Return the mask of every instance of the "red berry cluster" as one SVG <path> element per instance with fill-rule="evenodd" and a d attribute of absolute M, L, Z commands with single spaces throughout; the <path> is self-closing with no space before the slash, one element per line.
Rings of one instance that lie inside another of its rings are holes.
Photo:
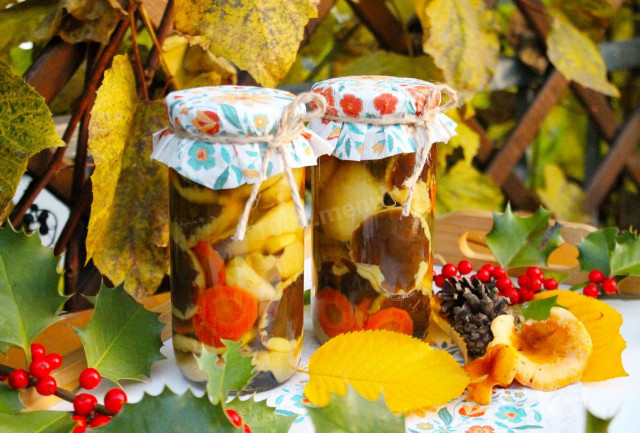
<path fill-rule="evenodd" d="M 615 294 L 618 290 L 616 278 L 606 278 L 602 271 L 595 269 L 590 272 L 588 276 L 589 282 L 583 289 L 583 294 L 590 297 L 597 298 L 601 294 Z"/>
<path fill-rule="evenodd" d="M 511 304 L 521 303 L 529 301 L 533 298 L 536 293 L 544 288 L 548 290 L 554 290 L 558 288 L 558 282 L 552 278 L 546 278 L 541 270 L 537 267 L 529 267 L 526 272 L 517 278 L 517 287 L 502 267 L 489 264 L 485 264 L 470 278 L 476 278 L 483 283 L 495 284 L 502 296 L 508 298 Z M 471 274 L 473 267 L 471 263 L 465 259 L 459 262 L 457 268 L 454 264 L 448 263 L 442 268 L 442 273 L 434 275 L 434 281 L 437 287 L 442 287 L 446 278 L 456 278 L 465 275 Z"/>
<path fill-rule="evenodd" d="M 60 367 L 62 363 L 62 357 L 56 353 L 47 354 L 43 345 L 35 343 L 30 346 L 31 360 L 28 370 L 22 369 L 14 369 L 8 376 L 8 385 L 15 389 L 21 389 L 26 387 L 31 383 L 31 379 L 35 383 L 35 387 L 38 393 L 45 396 L 53 395 L 57 390 L 57 382 L 51 375 L 52 372 Z"/>
<path fill-rule="evenodd" d="M 251 433 L 252 431 L 249 425 L 245 424 L 242 418 L 238 412 L 232 409 L 227 409 L 226 412 L 228 418 L 231 423 L 236 427 L 242 427 L 243 429 L 243 433 Z"/>

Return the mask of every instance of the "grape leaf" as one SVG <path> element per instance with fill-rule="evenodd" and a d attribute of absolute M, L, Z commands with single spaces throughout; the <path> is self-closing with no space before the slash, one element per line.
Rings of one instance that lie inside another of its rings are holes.
<path fill-rule="evenodd" d="M 572 23 L 581 30 L 597 32 L 601 33 L 603 27 L 603 22 L 614 18 L 616 12 L 610 0 L 575 0 L 570 2 L 562 0 L 552 0 L 549 7 L 561 10 Z"/>
<path fill-rule="evenodd" d="M 554 9 L 548 10 L 552 16 L 551 27 L 547 38 L 548 54 L 549 59 L 562 75 L 568 79 L 607 95 L 618 97 L 620 96 L 619 90 L 606 79 L 606 66 L 599 52 L 596 44 L 584 33 L 574 26 L 562 12 Z"/>
<path fill-rule="evenodd" d="M 139 433 L 143 432 L 166 433 L 186 432 L 191 433 L 210 433 L 241 432 L 242 430 L 234 427 L 226 417 L 221 406 L 212 406 L 207 398 L 196 398 L 190 390 L 181 395 L 174 394 L 170 389 L 166 388 L 158 397 L 145 394 L 141 401 L 135 404 L 125 404 L 123 410 L 107 424 L 99 429 L 100 432 L 127 433 Z"/>
<path fill-rule="evenodd" d="M 463 209 L 481 209 L 494 211 L 502 209 L 503 201 L 502 193 L 495 183 L 488 175 L 481 173 L 473 167 L 468 167 L 465 161 L 460 160 L 445 173 L 438 173 L 437 183 L 436 208 L 437 213 L 441 214 Z"/>
<path fill-rule="evenodd" d="M 616 243 L 617 228 L 613 227 L 609 227 L 592 232 L 577 245 L 579 253 L 578 259 L 581 270 L 588 271 L 596 269 L 600 270 L 607 276 L 611 274 L 610 262 L 611 258 L 611 253 L 615 247 Z"/>
<path fill-rule="evenodd" d="M 226 352 L 222 356 L 224 363 L 220 368 L 218 364 L 219 359 L 217 354 L 208 350 L 203 346 L 202 355 L 196 358 L 199 368 L 208 375 L 207 392 L 209 398 L 214 405 L 225 401 L 228 395 L 230 390 L 241 391 L 247 384 L 251 378 L 253 368 L 251 364 L 251 358 L 243 356 L 239 349 L 242 342 L 224 341 L 226 348 Z"/>
<path fill-rule="evenodd" d="M 116 285 L 124 283 L 127 291 L 137 297 L 153 293 L 168 270 L 168 171 L 166 166 L 150 159 L 152 147 L 152 133 L 164 127 L 166 120 L 164 105 L 159 101 L 147 103 L 137 99 L 135 81 L 132 69 L 126 56 L 122 55 L 114 58 L 112 67 L 105 74 L 103 83 L 97 93 L 89 128 L 89 147 L 94 157 L 96 168 L 92 175 L 93 199 L 86 243 L 88 256 L 93 259 L 98 269 Z"/>
<path fill-rule="evenodd" d="M 359 396 L 350 386 L 345 396 L 333 395 L 328 406 L 319 408 L 307 405 L 307 410 L 314 424 L 316 433 L 376 433 L 380 432 L 391 433 L 395 432 L 400 433 L 404 432 L 404 416 L 396 416 L 388 410 L 382 397 L 373 402 Z"/>
<path fill-rule="evenodd" d="M 20 412 L 24 407 L 19 398 L 19 393 L 15 390 L 11 388 L 3 383 L 0 383 L 0 413 L 5 414 L 16 414 Z"/>
<path fill-rule="evenodd" d="M 25 83 L 23 79 L 12 74 L 8 65 L 0 61 L 0 223 L 4 218 L 5 210 L 13 197 L 20 180 L 26 169 L 29 158 L 40 151 L 48 148 L 64 146 L 64 142 L 56 134 L 54 122 L 43 98 L 32 88 Z"/>
<path fill-rule="evenodd" d="M 554 164 L 546 164 L 543 168 L 544 187 L 536 188 L 535 191 L 545 207 L 553 211 L 557 218 L 565 221 L 582 222 L 586 223 L 590 220 L 583 210 L 584 192 L 577 183 L 569 181 L 560 167 Z"/>
<path fill-rule="evenodd" d="M 529 301 L 522 305 L 520 311 L 525 319 L 530 319 L 538 321 L 542 321 L 548 319 L 550 315 L 551 308 L 558 306 L 557 300 L 557 296 L 544 299 L 537 299 Z"/>
<path fill-rule="evenodd" d="M 22 2 L 16 2 L 10 7 L 6 9 L 0 6 L 0 26 L 3 30 L 0 33 L 0 54 L 5 54 L 9 52 L 10 48 L 24 41 L 33 41 L 33 37 L 32 32 L 35 31 L 41 21 L 54 9 L 57 2 L 56 0 L 26 0 Z"/>
<path fill-rule="evenodd" d="M 38 235 L 27 236 L 22 232 L 16 232 L 10 226 L 0 230 L 0 303 L 2 310 L 0 317 L 0 351 L 5 353 L 10 346 L 21 347 L 28 355 L 30 345 L 34 338 L 50 325 L 58 320 L 56 314 L 66 299 L 57 292 L 60 276 L 57 270 L 58 260 L 51 249 L 43 247 Z"/>
<path fill-rule="evenodd" d="M 370 54 L 358 57 L 350 63 L 341 71 L 341 75 L 347 76 L 352 75 L 384 75 L 391 76 L 410 77 L 430 81 L 442 81 L 442 74 L 435 65 L 432 58 L 426 55 L 421 55 L 412 57 L 384 51 L 377 51 Z"/>
<path fill-rule="evenodd" d="M 87 359 L 88 366 L 98 369 L 102 376 L 117 382 L 122 379 L 142 380 L 144 376 L 149 377 L 151 366 L 155 361 L 163 358 L 159 351 L 163 344 L 160 335 L 164 325 L 158 321 L 158 314 L 148 311 L 123 290 L 121 286 L 111 289 L 103 285 L 99 292 L 93 314 L 88 324 L 84 327 L 76 330 L 83 343 Z"/>
<path fill-rule="evenodd" d="M 610 273 L 615 276 L 622 275 L 640 275 L 640 239 L 637 239 L 633 242 L 620 244 L 616 242 L 616 244 L 611 254 L 610 267 L 611 265 Z"/>
<path fill-rule="evenodd" d="M 424 30 L 423 50 L 434 58 L 436 65 L 444 72 L 444 81 L 462 93 L 473 93 L 487 88 L 499 58 L 499 42 L 497 32 L 493 24 L 495 17 L 494 12 L 488 8 L 483 0 L 417 0 L 416 11 Z"/>
<path fill-rule="evenodd" d="M 451 355 L 444 351 L 431 348 L 427 343 L 403 334 L 383 330 L 354 332 L 340 335 L 331 339 L 317 350 L 310 358 L 308 372 L 310 379 L 305 388 L 305 394 L 312 403 L 318 406 L 326 406 L 331 399 L 331 394 L 346 396 L 348 383 L 362 396 L 372 401 L 377 400 L 382 392 L 390 410 L 394 412 L 404 412 L 428 406 L 445 404 L 450 400 L 460 395 L 468 383 L 468 377 L 462 368 Z"/>
<path fill-rule="evenodd" d="M 266 400 L 261 401 L 257 401 L 252 398 L 243 401 L 237 398 L 225 405 L 225 408 L 236 410 L 241 416 L 245 424 L 249 426 L 253 432 L 268 433 L 277 433 L 288 432 L 291 426 L 295 420 L 297 416 L 288 416 L 277 414 L 274 408 L 267 406 Z"/>
<path fill-rule="evenodd" d="M 236 64 L 241 69 L 247 70 L 257 82 L 267 87 L 274 87 L 287 73 L 294 61 L 303 35 L 304 27 L 310 18 L 317 16 L 316 8 L 307 0 L 295 0 L 284 2 L 279 0 L 231 2 L 220 2 L 209 0 L 177 0 L 175 4 L 176 13 L 174 21 L 175 29 L 189 40 L 211 50 L 214 55 L 221 56 Z"/>
<path fill-rule="evenodd" d="M 549 227 L 550 212 L 541 207 L 530 217 L 521 217 L 514 214 L 511 210 L 510 204 L 508 204 L 503 215 L 494 213 L 494 223 L 492 229 L 486 237 L 487 244 L 502 267 L 507 268 L 546 265 L 548 257 L 562 241 L 560 235 L 561 225 L 557 222 Z"/>
<path fill-rule="evenodd" d="M 67 412 L 51 411 L 42 411 L 37 411 L 17 414 L 13 413 L 0 413 L 0 430 L 4 433 L 69 433 L 76 424 Z"/>
<path fill-rule="evenodd" d="M 460 116 L 459 112 L 455 108 L 445 113 L 457 124 L 456 133 L 447 143 L 438 143 L 437 155 L 438 161 L 438 168 L 447 166 L 446 159 L 458 148 L 462 149 L 465 163 L 468 167 L 472 167 L 472 162 L 477 153 L 480 143 L 480 138 L 479 134 L 468 126 Z"/>

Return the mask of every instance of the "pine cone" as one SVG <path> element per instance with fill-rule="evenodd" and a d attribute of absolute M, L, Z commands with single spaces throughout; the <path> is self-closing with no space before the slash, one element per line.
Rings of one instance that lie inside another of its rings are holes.
<path fill-rule="evenodd" d="M 467 346 L 467 354 L 474 359 L 484 355 L 488 344 L 492 341 L 493 337 L 490 326 L 494 318 L 501 314 L 505 314 L 508 301 L 505 297 L 501 296 L 495 285 L 483 284 L 476 278 L 469 279 L 464 278 L 449 278 L 445 280 L 442 290 L 436 294 L 442 301 L 440 312 L 441 316 L 446 319 L 463 338 Z"/>

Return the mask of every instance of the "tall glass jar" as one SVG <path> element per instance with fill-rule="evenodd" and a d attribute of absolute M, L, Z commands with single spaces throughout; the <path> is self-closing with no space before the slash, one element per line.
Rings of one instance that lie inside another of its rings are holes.
<path fill-rule="evenodd" d="M 224 354 L 226 348 L 222 340 L 240 341 L 243 354 L 251 357 L 255 376 L 244 392 L 252 392 L 270 389 L 287 380 L 294 372 L 299 362 L 302 348 L 304 236 L 299 211 L 304 198 L 304 167 L 315 164 L 318 155 L 326 152 L 327 146 L 305 130 L 300 120 L 281 147 L 272 151 L 282 114 L 294 100 L 294 95 L 280 90 L 251 87 L 221 86 L 173 92 L 165 98 L 171 127 L 154 134 L 154 157 L 170 167 L 170 222 L 171 287 L 173 346 L 177 362 L 185 376 L 194 381 L 207 381 L 207 375 L 199 369 L 195 356 L 203 350 Z M 287 159 L 292 178 L 288 178 L 283 157 Z M 300 115 L 305 109 L 303 103 L 293 114 Z M 258 193 L 254 200 L 251 196 L 254 186 Z"/>
<path fill-rule="evenodd" d="M 330 79 L 313 85 L 313 90 L 327 98 L 327 109 L 325 117 L 311 121 L 308 128 L 335 145 L 333 155 L 321 157 L 313 173 L 313 240 L 314 284 L 312 302 L 314 332 L 321 342 L 341 333 L 366 329 L 387 329 L 423 338 L 428 328 L 432 288 L 433 246 L 436 181 L 436 141 L 447 141 L 455 132 L 455 124 L 440 112 L 441 87 L 419 80 L 391 77 L 369 76 Z"/>

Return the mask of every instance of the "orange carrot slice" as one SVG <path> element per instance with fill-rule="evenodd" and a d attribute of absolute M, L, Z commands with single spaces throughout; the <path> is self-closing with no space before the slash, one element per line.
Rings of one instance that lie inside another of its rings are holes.
<path fill-rule="evenodd" d="M 369 317 L 365 324 L 365 329 L 368 330 L 384 329 L 405 334 L 412 335 L 413 331 L 413 321 L 407 311 L 394 307 L 393 307 L 380 310 Z"/>
<path fill-rule="evenodd" d="M 208 242 L 200 241 L 191 249 L 197 257 L 203 269 L 206 283 L 206 287 L 209 287 L 226 284 L 225 267 L 224 261 L 220 255 Z"/>
<path fill-rule="evenodd" d="M 316 298 L 317 302 L 316 307 L 316 312 L 318 320 L 324 331 L 329 337 L 333 337 L 341 333 L 352 331 L 355 325 L 355 319 L 353 307 L 347 298 L 341 293 L 333 289 L 328 288 L 324 288 L 317 293 Z"/>
<path fill-rule="evenodd" d="M 258 315 L 258 299 L 247 291 L 239 288 L 220 285 L 205 290 L 200 296 L 198 303 L 198 327 L 203 336 L 207 331 L 221 339 L 232 340 L 239 340 L 254 324 Z"/>

